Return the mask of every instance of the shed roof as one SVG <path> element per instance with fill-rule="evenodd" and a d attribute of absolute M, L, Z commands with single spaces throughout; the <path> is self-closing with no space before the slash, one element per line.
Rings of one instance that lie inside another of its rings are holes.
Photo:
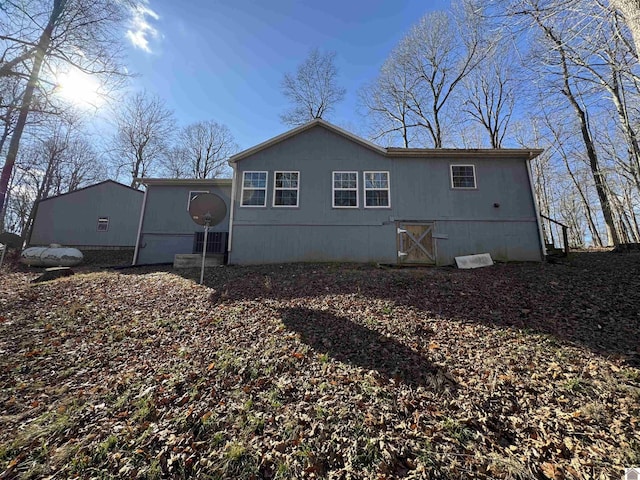
<path fill-rule="evenodd" d="M 54 196 L 48 197 L 44 199 L 40 200 L 40 202 L 43 202 L 79 192 L 86 190 L 105 184 L 109 183 L 128 189 L 132 190 L 138 193 L 143 194 L 144 192 L 129 186 L 109 179 L 104 181 L 68 192 Z"/>
<path fill-rule="evenodd" d="M 453 158 L 471 157 L 502 158 L 513 158 L 532 159 L 543 153 L 542 149 L 441 149 L 382 147 L 349 132 L 326 121 L 318 118 L 311 121 L 234 155 L 230 157 L 229 163 L 233 164 L 241 160 L 315 127 L 320 126 L 378 153 L 387 157 Z"/>

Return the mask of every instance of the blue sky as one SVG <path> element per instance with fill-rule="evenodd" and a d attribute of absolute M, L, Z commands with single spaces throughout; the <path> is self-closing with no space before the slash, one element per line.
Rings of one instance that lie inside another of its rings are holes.
<path fill-rule="evenodd" d="M 139 12 L 136 23 L 130 26 L 131 49 L 128 62 L 130 70 L 141 75 L 132 81 L 131 89 L 146 89 L 164 99 L 181 124 L 210 119 L 228 125 L 242 150 L 288 130 L 278 117 L 287 106 L 280 89 L 280 83 L 285 72 L 293 72 L 312 48 L 335 51 L 340 83 L 347 89 L 346 98 L 336 109 L 329 120 L 356 133 L 364 134 L 357 111 L 357 89 L 373 78 L 391 50 L 418 19 L 428 11 L 449 9 L 451 0 L 416 1 L 404 0 L 341 1 L 247 0 L 194 0 L 186 2 L 167 0 L 149 0 Z"/>

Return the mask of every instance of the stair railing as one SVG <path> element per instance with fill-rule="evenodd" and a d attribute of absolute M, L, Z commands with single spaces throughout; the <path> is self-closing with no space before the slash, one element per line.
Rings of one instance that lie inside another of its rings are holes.
<path fill-rule="evenodd" d="M 563 247 L 563 251 L 562 256 L 565 257 L 567 256 L 569 251 L 568 232 L 568 226 L 558 221 L 544 215 L 540 214 L 541 217 L 553 223 L 562 227 Z"/>

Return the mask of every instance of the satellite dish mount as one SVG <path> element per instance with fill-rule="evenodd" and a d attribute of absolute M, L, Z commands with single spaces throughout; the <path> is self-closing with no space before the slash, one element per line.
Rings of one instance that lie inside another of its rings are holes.
<path fill-rule="evenodd" d="M 203 282 L 206 254 L 207 253 L 208 233 L 209 228 L 218 224 L 225 218 L 227 210 L 225 202 L 217 195 L 208 193 L 198 195 L 191 200 L 189 207 L 189 213 L 193 221 L 198 224 L 204 226 L 204 237 L 202 255 L 202 261 L 200 279 L 200 284 L 204 283 Z"/>

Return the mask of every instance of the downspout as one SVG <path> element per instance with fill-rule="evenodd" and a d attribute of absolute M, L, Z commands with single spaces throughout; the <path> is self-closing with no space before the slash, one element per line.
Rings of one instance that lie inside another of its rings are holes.
<path fill-rule="evenodd" d="M 526 169 L 530 187 L 530 191 L 535 213 L 540 245 L 542 256 L 542 261 L 544 261 L 546 254 L 546 248 L 542 231 L 540 214 L 534 192 L 534 187 L 532 177 L 531 168 L 531 164 L 532 156 L 526 159 Z"/>
<path fill-rule="evenodd" d="M 137 263 L 140 243 L 141 238 L 141 234 L 143 223 L 143 221 L 146 205 L 148 189 L 148 185 L 145 185 L 145 190 L 141 210 L 137 235 L 132 264 L 134 267 Z"/>
<path fill-rule="evenodd" d="M 236 171 L 235 164 L 229 161 L 229 164 L 233 170 L 232 180 L 231 199 L 230 211 L 229 220 L 229 233 L 228 238 L 227 257 L 227 261 L 229 261 L 229 257 L 228 253 L 232 251 L 233 228 L 234 214 L 235 199 L 236 183 Z"/>

